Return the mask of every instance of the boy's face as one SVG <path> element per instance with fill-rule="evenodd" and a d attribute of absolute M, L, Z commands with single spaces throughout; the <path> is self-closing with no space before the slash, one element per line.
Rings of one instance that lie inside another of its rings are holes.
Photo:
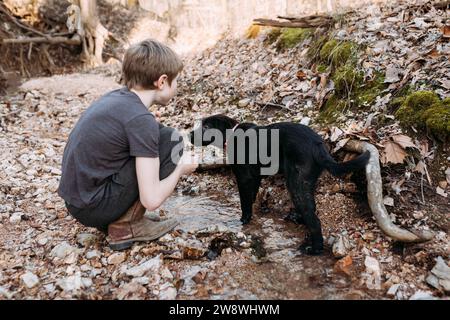
<path fill-rule="evenodd" d="M 176 95 L 177 91 L 177 80 L 178 76 L 174 79 L 173 80 L 171 84 L 169 84 L 169 81 L 166 75 L 162 75 L 158 81 L 157 89 L 157 93 L 155 98 L 155 102 L 161 105 L 167 105 L 172 98 Z"/>

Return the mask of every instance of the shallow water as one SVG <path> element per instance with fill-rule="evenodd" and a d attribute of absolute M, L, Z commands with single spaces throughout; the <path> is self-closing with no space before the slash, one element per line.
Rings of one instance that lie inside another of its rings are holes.
<path fill-rule="evenodd" d="M 225 199 L 219 194 L 207 197 L 201 196 L 188 196 L 179 194 L 171 197 L 163 207 L 168 216 L 180 218 L 180 229 L 186 232 L 193 233 L 208 231 L 243 233 L 250 239 L 261 239 L 266 255 L 261 258 L 254 257 L 245 261 L 239 261 L 240 268 L 234 267 L 236 263 L 232 261 L 224 262 L 229 256 L 218 258 L 224 266 L 223 272 L 228 280 L 238 283 L 239 287 L 226 289 L 223 294 L 215 296 L 216 299 L 226 299 L 233 297 L 244 299 L 363 299 L 371 297 L 371 293 L 359 285 L 357 278 L 334 272 L 334 265 L 337 260 L 327 250 L 323 256 L 307 256 L 296 250 L 305 237 L 305 227 L 284 221 L 283 217 L 273 213 L 263 214 L 255 214 L 249 225 L 242 226 L 240 220 L 239 198 Z"/>

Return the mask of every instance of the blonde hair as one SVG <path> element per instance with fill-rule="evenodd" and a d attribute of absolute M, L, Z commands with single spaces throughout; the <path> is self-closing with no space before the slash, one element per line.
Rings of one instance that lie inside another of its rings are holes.
<path fill-rule="evenodd" d="M 130 89 L 140 87 L 147 90 L 156 89 L 154 82 L 158 80 L 164 74 L 168 76 L 169 86 L 183 68 L 183 64 L 181 60 L 175 52 L 167 46 L 157 41 L 148 39 L 133 45 L 126 51 L 122 65 L 122 83 Z"/>

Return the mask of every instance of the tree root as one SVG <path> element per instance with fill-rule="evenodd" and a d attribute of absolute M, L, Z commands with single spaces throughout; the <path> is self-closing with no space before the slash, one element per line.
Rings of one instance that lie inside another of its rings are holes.
<path fill-rule="evenodd" d="M 424 230 L 409 230 L 396 226 L 392 221 L 383 202 L 382 187 L 382 181 L 380 172 L 379 157 L 379 153 L 376 147 L 366 142 L 351 140 L 345 145 L 344 149 L 354 152 L 362 153 L 366 151 L 370 152 L 370 157 L 369 162 L 366 167 L 367 187 L 368 201 L 372 212 L 381 230 L 388 236 L 395 240 L 402 242 L 423 242 L 431 240 L 434 235 L 432 232 Z"/>

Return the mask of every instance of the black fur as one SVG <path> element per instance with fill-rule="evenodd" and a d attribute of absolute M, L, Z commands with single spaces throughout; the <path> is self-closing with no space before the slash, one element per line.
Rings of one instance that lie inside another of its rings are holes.
<path fill-rule="evenodd" d="M 279 129 L 279 138 L 280 144 L 279 151 L 280 155 L 279 160 L 280 164 L 278 173 L 284 174 L 286 178 L 286 183 L 296 210 L 289 218 L 298 223 L 304 223 L 308 229 L 311 239 L 299 248 L 305 252 L 313 255 L 323 253 L 323 240 L 320 221 L 316 214 L 314 194 L 317 180 L 325 168 L 334 175 L 341 175 L 364 168 L 371 154 L 367 152 L 350 161 L 338 163 L 330 156 L 321 137 L 308 127 L 304 125 L 286 122 L 260 126 L 250 123 L 240 123 L 236 129 L 241 129 L 245 131 L 251 128 L 256 130 L 267 129 L 270 135 L 270 129 Z M 240 196 L 242 215 L 241 221 L 245 224 L 250 222 L 252 214 L 252 206 L 259 189 L 262 177 L 260 170 L 263 166 L 258 159 L 258 164 L 231 164 L 232 170 L 236 177 Z M 227 129 L 232 129 L 238 122 L 224 115 L 215 115 L 202 119 L 202 146 L 213 144 L 223 148 L 227 147 L 225 141 L 220 145 L 215 140 L 203 141 L 203 133 L 208 129 L 219 129 L 225 138 Z M 249 146 L 247 141 L 245 150 L 235 150 L 235 154 L 244 151 L 248 161 Z M 190 134 L 191 142 L 194 143 L 194 130 Z M 269 151 L 271 147 L 269 142 Z"/>

